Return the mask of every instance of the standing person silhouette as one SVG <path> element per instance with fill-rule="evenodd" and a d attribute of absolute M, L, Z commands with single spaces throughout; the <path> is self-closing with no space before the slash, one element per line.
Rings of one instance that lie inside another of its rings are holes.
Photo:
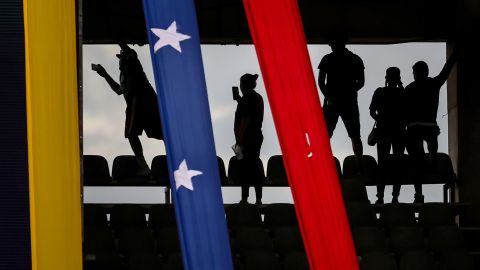
<path fill-rule="evenodd" d="M 404 97 L 404 90 L 400 74 L 400 69 L 396 67 L 390 67 L 386 70 L 385 83 L 385 87 L 381 87 L 375 90 L 372 99 L 370 107 L 370 115 L 376 122 L 378 139 L 377 144 L 377 155 L 380 174 L 379 181 L 384 181 L 385 179 L 395 177 L 392 173 L 387 171 L 386 162 L 391 148 L 394 155 L 400 156 L 404 153 L 405 145 L 405 115 L 403 106 L 405 105 L 403 101 Z M 377 199 L 376 204 L 384 204 L 384 196 L 385 184 L 382 182 L 377 185 Z M 398 203 L 398 199 L 400 192 L 401 184 L 393 184 L 392 203 Z M 395 179 L 399 181 L 402 179 Z"/>
<path fill-rule="evenodd" d="M 413 66 L 413 71 L 414 81 L 405 88 L 407 113 L 407 151 L 412 157 L 417 175 L 417 183 L 414 185 L 415 189 L 415 194 L 414 203 L 423 203 L 424 199 L 421 181 L 420 183 L 422 170 L 426 165 L 425 154 L 423 142 L 426 142 L 432 165 L 436 163 L 436 156 L 438 149 L 438 137 L 440 130 L 436 121 L 439 102 L 439 93 L 442 86 L 446 81 L 456 61 L 456 51 L 455 48 L 439 74 L 435 77 L 429 77 L 429 68 L 425 61 L 417 61 Z"/>
<path fill-rule="evenodd" d="M 263 168 L 259 162 L 260 152 L 263 140 L 262 127 L 264 112 L 264 105 L 263 98 L 255 90 L 258 75 L 244 74 L 240 79 L 240 89 L 242 93 L 241 98 L 238 93 L 234 93 L 234 99 L 238 102 L 235 114 L 234 127 L 234 131 L 236 142 L 234 149 L 239 158 L 239 162 L 241 178 L 241 199 L 240 203 L 246 203 L 249 196 L 249 189 L 252 184 L 255 189 L 257 205 L 262 204 L 262 184 L 264 176 Z"/>
<path fill-rule="evenodd" d="M 142 145 L 139 137 L 144 131 L 148 137 L 162 140 L 163 138 L 161 127 L 157 97 L 144 72 L 136 52 L 123 42 L 119 44 L 121 49 L 120 53 L 116 55 L 119 59 L 120 79 L 118 83 L 111 77 L 101 65 L 92 64 L 92 69 L 105 79 L 113 91 L 119 95 L 123 95 L 127 104 L 124 136 L 128 139 L 137 161 L 139 167 L 138 176 L 148 176 L 150 173 L 150 169 L 144 157 Z"/>
<path fill-rule="evenodd" d="M 339 117 L 341 117 L 351 141 L 354 154 L 356 158 L 357 165 L 360 169 L 360 163 L 363 152 L 363 147 L 360 132 L 360 119 L 358 106 L 357 93 L 364 85 L 364 65 L 361 58 L 346 48 L 347 38 L 342 36 L 337 36 L 329 42 L 332 52 L 323 57 L 318 67 L 319 71 L 318 83 L 321 91 L 325 97 L 323 109 L 328 132 L 331 139 Z"/>

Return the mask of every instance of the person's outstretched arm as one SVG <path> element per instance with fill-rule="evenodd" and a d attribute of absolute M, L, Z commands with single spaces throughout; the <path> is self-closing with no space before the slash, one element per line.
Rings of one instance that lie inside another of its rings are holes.
<path fill-rule="evenodd" d="M 440 73 L 434 78 L 441 84 L 439 85 L 443 85 L 446 81 L 448 78 L 451 71 L 457 60 L 456 49 L 454 48 L 452 52 L 452 53 L 447 61 L 444 66 Z"/>
<path fill-rule="evenodd" d="M 123 91 L 122 91 L 120 86 L 106 71 L 99 63 L 98 66 L 96 69 L 97 73 L 106 80 L 109 85 L 113 91 L 119 95 L 123 94 Z"/>

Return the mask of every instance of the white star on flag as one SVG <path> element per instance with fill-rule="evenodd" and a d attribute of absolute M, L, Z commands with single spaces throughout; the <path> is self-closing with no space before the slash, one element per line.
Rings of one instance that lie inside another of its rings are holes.
<path fill-rule="evenodd" d="M 184 159 L 179 166 L 177 170 L 174 171 L 174 177 L 176 184 L 176 190 L 177 190 L 182 186 L 192 191 L 194 190 L 192 182 L 192 177 L 203 174 L 201 171 L 191 170 L 188 169 L 187 164 L 185 159 Z"/>
<path fill-rule="evenodd" d="M 179 33 L 177 31 L 176 21 L 173 21 L 169 27 L 165 30 L 166 29 L 156 28 L 151 28 L 151 31 L 160 39 L 155 43 L 154 48 L 154 53 L 155 53 L 161 48 L 168 45 L 172 47 L 181 53 L 180 41 L 181 41 L 192 38 L 190 36 Z"/>

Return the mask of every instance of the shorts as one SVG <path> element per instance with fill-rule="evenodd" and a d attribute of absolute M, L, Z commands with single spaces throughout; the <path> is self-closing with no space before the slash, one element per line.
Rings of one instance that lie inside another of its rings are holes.
<path fill-rule="evenodd" d="M 133 97 L 131 101 L 127 103 L 125 126 L 124 136 L 127 138 L 134 136 L 139 136 L 145 131 L 146 135 L 150 138 L 154 138 L 162 140 L 163 138 L 159 113 L 158 106 L 156 99 L 145 99 L 137 97 Z"/>
<path fill-rule="evenodd" d="M 329 104 L 324 103 L 323 110 L 325 120 L 329 136 L 331 138 L 336 127 L 339 117 L 341 117 L 350 138 L 360 138 L 360 119 L 357 98 L 349 100 L 343 100 L 340 102 L 333 102 Z"/>

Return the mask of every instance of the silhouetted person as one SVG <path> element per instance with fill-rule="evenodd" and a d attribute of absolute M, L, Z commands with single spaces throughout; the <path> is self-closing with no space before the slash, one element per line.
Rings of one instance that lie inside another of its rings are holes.
<path fill-rule="evenodd" d="M 143 153 L 143 149 L 139 137 L 144 131 L 149 138 L 163 139 L 156 93 L 150 84 L 144 72 L 136 52 L 125 44 L 120 44 L 121 49 L 120 54 L 115 55 L 119 58 L 120 79 L 118 83 L 111 77 L 101 65 L 96 65 L 92 64 L 92 68 L 101 76 L 105 79 L 113 91 L 119 95 L 123 95 L 127 104 L 124 136 L 128 139 L 137 160 L 139 167 L 138 175 L 145 176 L 150 175 L 150 170 L 146 162 Z"/>
<path fill-rule="evenodd" d="M 263 169 L 259 161 L 260 151 L 263 140 L 262 127 L 264 112 L 264 105 L 263 98 L 254 90 L 256 86 L 256 81 L 259 75 L 245 74 L 240 78 L 240 89 L 243 96 L 235 95 L 234 98 L 238 103 L 235 114 L 234 129 L 237 151 L 242 153 L 236 157 L 240 157 L 239 163 L 241 180 L 242 198 L 241 203 L 246 203 L 249 195 L 249 187 L 253 185 L 255 187 L 256 199 L 256 204 L 261 204 L 262 194 L 262 184 L 264 176 Z"/>
<path fill-rule="evenodd" d="M 415 189 L 415 203 L 424 203 L 424 197 L 422 192 L 421 175 L 422 170 L 426 167 L 425 153 L 423 145 L 424 140 L 426 142 L 432 164 L 436 163 L 436 156 L 438 149 L 438 137 L 440 130 L 436 121 L 439 101 L 439 94 L 441 86 L 445 83 L 448 78 L 449 74 L 455 63 L 456 59 L 455 49 L 439 74 L 435 77 L 429 77 L 429 69 L 427 64 L 423 61 L 419 61 L 413 65 L 414 82 L 410 83 L 405 89 L 406 97 L 406 101 L 407 133 L 407 148 L 408 152 L 412 157 L 414 166 L 416 167 L 417 179 L 417 183 L 414 185 Z"/>
<path fill-rule="evenodd" d="M 378 137 L 377 144 L 377 155 L 380 174 L 379 181 L 383 181 L 386 179 L 394 179 L 399 181 L 402 179 L 395 179 L 395 172 L 387 171 L 386 162 L 391 148 L 393 151 L 393 155 L 400 156 L 404 153 L 405 145 L 405 105 L 403 101 L 404 97 L 404 89 L 401 81 L 400 70 L 396 67 L 391 67 L 386 70 L 385 87 L 381 87 L 375 90 L 370 107 L 370 114 L 376 121 L 377 133 Z M 380 182 L 377 187 L 377 199 L 376 204 L 383 204 L 385 184 Z M 400 193 L 401 184 L 393 184 L 392 203 L 398 203 L 398 197 Z"/>
<path fill-rule="evenodd" d="M 339 117 L 341 117 L 352 143 L 353 151 L 356 157 L 357 165 L 359 165 L 363 152 L 363 147 L 360 134 L 360 121 L 357 97 L 357 93 L 364 85 L 364 66 L 361 58 L 347 49 L 346 46 L 347 41 L 346 37 L 335 37 L 329 44 L 333 52 L 323 57 L 318 67 L 319 71 L 318 83 L 321 91 L 325 97 L 323 109 L 328 132 L 331 139 Z"/>

